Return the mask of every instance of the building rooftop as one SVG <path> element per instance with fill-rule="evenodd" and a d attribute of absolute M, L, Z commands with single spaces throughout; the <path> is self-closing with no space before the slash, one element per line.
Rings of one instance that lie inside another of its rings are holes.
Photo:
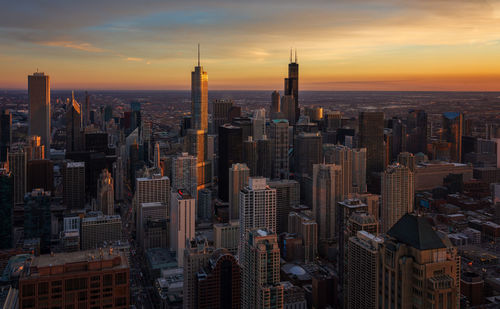
<path fill-rule="evenodd" d="M 31 270 L 35 267 L 39 268 L 59 266 L 63 266 L 67 264 L 73 264 L 85 262 L 87 263 L 101 261 L 114 261 L 117 257 L 121 258 L 121 262 L 114 262 L 108 265 L 111 267 L 101 266 L 104 268 L 127 268 L 128 264 L 127 260 L 121 252 L 109 248 L 108 250 L 95 249 L 93 250 L 51 254 L 42 255 L 33 258 L 31 265 Z"/>
<path fill-rule="evenodd" d="M 420 250 L 426 250 L 442 248 L 446 248 L 444 243 L 434 230 L 426 218 L 410 214 L 406 214 L 386 233 L 390 236 L 398 240 L 398 241 Z"/>
<path fill-rule="evenodd" d="M 85 162 L 68 162 L 67 164 L 67 168 L 86 167 L 85 166 Z"/>

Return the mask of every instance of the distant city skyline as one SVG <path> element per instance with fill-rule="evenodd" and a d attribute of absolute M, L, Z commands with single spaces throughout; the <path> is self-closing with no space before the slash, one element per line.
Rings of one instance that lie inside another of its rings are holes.
<path fill-rule="evenodd" d="M 128 0 L 119 2 L 74 1 L 46 3 L 42 6 L 34 0 L 22 4 L 8 3 L 0 13 L 0 89 L 26 89 L 26 76 L 38 70 L 51 76 L 52 89 L 127 90 L 188 90 L 190 85 L 189 71 L 196 63 L 196 44 L 200 43 L 203 68 L 210 73 L 210 90 L 283 90 L 282 78 L 286 75 L 290 47 L 297 50 L 301 71 L 301 90 L 412 90 L 491 91 L 500 90 L 500 63 L 497 59 L 500 48 L 500 1 L 420 2 L 383 0 L 375 3 L 367 0 L 330 2 L 324 1 L 234 1 L 220 0 L 208 3 L 197 0 L 184 2 L 158 1 L 143 3 Z"/>

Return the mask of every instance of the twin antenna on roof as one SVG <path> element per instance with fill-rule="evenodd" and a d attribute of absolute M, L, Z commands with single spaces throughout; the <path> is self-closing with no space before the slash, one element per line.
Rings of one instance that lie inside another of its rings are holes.
<path fill-rule="evenodd" d="M 295 60 L 296 61 L 292 62 L 292 48 L 290 48 L 290 63 L 297 63 L 297 49 L 295 49 Z"/>

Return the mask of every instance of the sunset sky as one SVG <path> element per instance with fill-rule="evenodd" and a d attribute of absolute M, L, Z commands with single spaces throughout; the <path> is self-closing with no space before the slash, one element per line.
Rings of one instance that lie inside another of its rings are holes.
<path fill-rule="evenodd" d="M 297 48 L 300 67 L 300 90 L 477 90 L 500 91 L 500 1 L 438 0 L 431 1 L 363 0 L 203 0 L 188 1 L 89 0 L 83 1 L 60 0 L 44 1 L 3 1 L 0 11 L 0 89 L 26 89 L 27 76 L 38 69 L 50 75 L 52 89 L 190 89 L 190 72 L 196 63 L 196 45 L 201 44 L 202 64 L 208 73 L 209 89 L 282 89 L 288 61 L 290 48 Z"/>

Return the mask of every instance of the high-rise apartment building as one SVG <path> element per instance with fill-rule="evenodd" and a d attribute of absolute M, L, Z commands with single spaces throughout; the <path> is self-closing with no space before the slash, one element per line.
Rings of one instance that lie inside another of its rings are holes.
<path fill-rule="evenodd" d="M 414 191 L 415 185 L 414 178 L 414 174 L 408 167 L 397 164 L 388 167 L 382 176 L 381 193 L 382 205 L 381 209 L 382 217 L 382 232 L 386 232 L 402 217 L 407 213 L 413 212 L 414 208 Z"/>
<path fill-rule="evenodd" d="M 289 124 L 287 120 L 283 119 L 274 119 L 271 123 L 269 133 L 270 133 L 271 147 L 272 173 L 272 177 L 275 178 L 287 179 L 289 175 Z"/>
<path fill-rule="evenodd" d="M 276 190 L 276 216 L 277 220 L 276 225 L 276 234 L 279 235 L 284 232 L 288 232 L 288 214 L 292 211 L 293 207 L 300 205 L 300 184 L 295 180 L 281 179 L 283 180 L 274 180 L 268 181 L 269 187 Z"/>
<path fill-rule="evenodd" d="M 379 271 L 378 308 L 455 308 L 459 307 L 460 283 L 460 257 L 456 249 L 448 239 L 441 238 L 426 218 L 406 213 L 387 233 L 387 237 L 381 247 Z"/>
<path fill-rule="evenodd" d="M 225 308 L 240 308 L 241 300 L 240 301 L 241 291 L 241 272 L 239 264 L 233 255 L 225 249 L 217 249 L 212 255 L 207 264 L 200 268 L 197 274 L 197 309 Z"/>
<path fill-rule="evenodd" d="M 313 170 L 313 165 L 322 163 L 323 159 L 322 142 L 322 137 L 320 133 L 311 133 L 301 132 L 295 137 L 294 146 L 294 156 L 295 160 L 294 164 L 295 172 L 298 176 L 312 176 Z"/>
<path fill-rule="evenodd" d="M 26 195 L 24 205 L 24 236 L 26 239 L 35 238 L 40 238 L 40 250 L 42 253 L 46 253 L 50 252 L 51 236 L 51 192 L 46 192 L 42 189 L 36 189 Z"/>
<path fill-rule="evenodd" d="M 97 250 L 50 254 L 33 257 L 28 263 L 24 265 L 19 278 L 19 308 L 47 308 L 59 305 L 70 308 L 99 308 L 103 307 L 121 309 L 130 308 L 130 278 L 128 261 L 124 254 L 110 248 L 109 250 Z"/>
<path fill-rule="evenodd" d="M 335 237 L 336 213 L 337 203 L 343 199 L 342 188 L 342 170 L 341 166 L 332 164 L 315 164 L 313 167 L 313 183 L 312 187 L 313 207 L 312 207 L 315 220 L 318 224 L 318 239 L 321 241 L 326 241 L 333 240 Z"/>
<path fill-rule="evenodd" d="M 276 230 L 276 190 L 269 187 L 265 178 L 259 177 L 251 177 L 249 180 L 249 185 L 244 188 L 240 191 L 240 249 L 239 253 L 240 261 L 244 260 L 243 244 L 245 243 L 247 234 L 251 229 L 260 228 L 275 232 Z"/>
<path fill-rule="evenodd" d="M 233 254 L 237 254 L 238 250 L 238 246 L 240 238 L 240 229 L 239 220 L 232 220 L 227 223 L 222 223 L 214 224 L 213 228 L 214 230 L 214 242 L 215 248 L 224 248 Z"/>
<path fill-rule="evenodd" d="M 10 150 L 10 147 L 12 143 L 12 115 L 9 110 L 1 110 L 0 115 L 0 162 L 4 162 L 7 161 L 7 154 Z"/>
<path fill-rule="evenodd" d="M 28 76 L 29 115 L 29 135 L 36 135 L 41 136 L 43 145 L 45 145 L 46 156 L 47 158 L 50 151 L 51 137 L 51 117 L 50 94 L 50 78 L 42 72 L 37 72 Z"/>
<path fill-rule="evenodd" d="M 64 165 L 63 172 L 63 194 L 64 202 L 68 209 L 83 209 L 85 205 L 86 192 L 85 187 L 86 182 L 85 181 L 85 162 L 68 162 Z"/>
<path fill-rule="evenodd" d="M 196 214 L 195 199 L 186 192 L 180 190 L 177 192 L 172 192 L 170 207 L 171 207 L 170 216 L 170 244 L 171 250 L 177 252 L 177 260 L 179 268 L 183 266 L 183 258 L 184 250 L 186 247 L 186 241 L 195 238 L 195 226 Z"/>
<path fill-rule="evenodd" d="M 149 177 L 142 177 L 136 179 L 136 189 L 134 198 L 134 202 L 136 209 L 142 203 L 158 202 L 163 203 L 167 206 L 167 217 L 169 216 L 170 194 L 171 191 L 170 186 L 170 179 L 166 176 L 161 176 L 161 174 L 154 174 Z"/>
<path fill-rule="evenodd" d="M 229 194 L 229 216 L 230 220 L 239 220 L 240 216 L 240 202 L 239 198 L 241 189 L 248 185 L 248 181 L 250 176 L 250 170 L 245 163 L 237 163 L 233 164 L 229 170 L 229 186 L 228 190 Z"/>
<path fill-rule="evenodd" d="M 242 309 L 263 308 L 283 308 L 283 287 L 280 283 L 280 251 L 276 234 L 266 229 L 251 229 L 246 232 L 248 240 L 244 242 L 245 260 L 241 262 L 242 270 L 243 274 L 242 279 Z"/>
<path fill-rule="evenodd" d="M 184 190 L 188 192 L 192 196 L 196 198 L 197 196 L 197 160 L 195 156 L 189 155 L 187 153 L 183 153 L 172 160 L 172 190 Z"/>
<path fill-rule="evenodd" d="M 367 166 L 367 176 L 374 172 L 382 172 L 384 169 L 384 112 L 359 112 L 359 146 L 365 148 L 366 148 Z"/>
<path fill-rule="evenodd" d="M 97 191 L 97 200 L 96 202 L 97 206 L 97 210 L 101 211 L 105 215 L 114 215 L 114 182 L 110 172 L 106 169 L 104 169 L 101 174 L 98 180 Z"/>
<path fill-rule="evenodd" d="M 379 286 L 379 261 L 381 252 L 380 248 L 384 238 L 377 237 L 367 231 L 361 230 L 356 235 L 349 238 L 349 248 L 347 256 L 349 263 L 347 263 L 347 283 L 345 292 L 346 298 L 345 308 L 352 309 L 364 308 L 369 309 L 374 309 L 379 308 L 378 294 Z"/>
<path fill-rule="evenodd" d="M 103 215 L 99 214 L 97 216 L 87 217 L 81 220 L 81 250 L 95 249 L 103 247 L 104 243 L 109 243 L 122 240 L 122 221 L 120 215 Z"/>
<path fill-rule="evenodd" d="M 23 204 L 24 200 L 24 196 L 27 191 L 27 159 L 25 151 L 18 151 L 16 152 L 11 152 L 8 154 L 9 168 L 14 178 L 14 203 L 18 205 L 19 204 Z"/>
<path fill-rule="evenodd" d="M 198 48 L 198 65 L 194 69 L 194 70 L 191 74 L 191 118 L 192 116 L 191 127 L 194 129 L 199 130 L 208 131 L 208 75 L 200 64 L 199 47 Z"/>
<path fill-rule="evenodd" d="M 342 194 L 344 198 L 353 191 L 353 175 L 354 169 L 353 165 L 354 153 L 353 149 L 342 145 L 330 145 L 325 145 L 325 162 L 331 164 L 340 165 L 342 172 Z"/>
<path fill-rule="evenodd" d="M 447 112 L 442 114 L 442 118 L 443 134 L 442 139 L 447 142 L 451 143 L 450 154 L 450 158 L 452 162 L 462 162 L 462 149 L 463 123 L 463 114 L 458 112 Z"/>

